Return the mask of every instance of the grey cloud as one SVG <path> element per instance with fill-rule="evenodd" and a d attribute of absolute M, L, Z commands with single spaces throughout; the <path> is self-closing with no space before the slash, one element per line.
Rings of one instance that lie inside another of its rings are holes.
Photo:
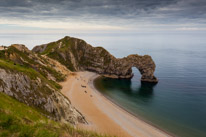
<path fill-rule="evenodd" d="M 130 20 L 138 22 L 139 21 L 143 21 L 160 23 L 185 22 L 189 21 L 198 22 L 205 22 L 206 16 L 206 0 L 0 0 L 0 17 L 11 18 L 29 19 L 29 20 L 33 19 L 44 20 L 50 19 L 57 20 L 68 20 L 83 19 L 89 21 L 95 21 L 102 20 L 106 22 L 114 22 L 119 19 L 126 21 Z"/>

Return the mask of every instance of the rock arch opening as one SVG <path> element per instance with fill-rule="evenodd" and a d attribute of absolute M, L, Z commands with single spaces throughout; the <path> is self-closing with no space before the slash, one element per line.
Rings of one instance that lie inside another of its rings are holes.
<path fill-rule="evenodd" d="M 154 62 L 151 57 L 151 56 L 146 55 L 142 56 L 136 55 L 129 55 L 129 56 L 125 58 L 128 63 L 129 66 L 130 64 L 130 69 L 137 68 L 135 69 L 139 70 L 139 72 L 141 75 L 141 80 L 142 82 L 146 82 L 157 83 L 158 81 L 158 80 L 154 75 L 155 68 L 156 66 Z"/>
<path fill-rule="evenodd" d="M 139 70 L 137 70 L 139 69 L 135 67 L 131 67 L 132 71 L 133 78 L 138 79 L 138 80 L 141 79 L 141 74 Z"/>

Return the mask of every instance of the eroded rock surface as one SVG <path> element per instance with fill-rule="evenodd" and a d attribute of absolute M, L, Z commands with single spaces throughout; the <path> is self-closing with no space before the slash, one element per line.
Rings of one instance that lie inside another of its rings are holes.
<path fill-rule="evenodd" d="M 87 123 L 83 115 L 71 105 L 71 103 L 68 98 L 67 98 L 60 93 L 61 86 L 57 82 L 65 80 L 65 77 L 70 74 L 70 71 L 63 65 L 57 61 L 49 58 L 45 56 L 41 56 L 33 53 L 25 46 L 20 44 L 13 44 L 5 49 L 0 51 L 0 92 L 3 92 L 8 95 L 13 97 L 19 101 L 36 108 L 42 112 L 46 116 L 57 121 L 68 122 L 73 124 L 82 123 Z"/>
<path fill-rule="evenodd" d="M 8 70 L 7 70 L 0 68 L 0 92 L 4 92 L 8 95 L 13 97 L 19 101 L 31 106 L 41 109 L 44 113 L 43 114 L 51 119 L 58 121 L 68 122 L 73 124 L 82 123 L 87 123 L 87 122 L 82 114 L 72 106 L 70 101 L 58 91 L 57 91 L 49 85 L 47 84 L 41 79 L 37 77 L 36 79 L 32 79 L 28 76 L 23 73 L 19 72 L 15 72 Z"/>
<path fill-rule="evenodd" d="M 127 56 L 128 57 L 118 59 L 113 56 L 107 51 L 104 48 L 100 47 L 93 47 L 84 41 L 80 39 L 70 37 L 66 36 L 66 37 L 55 42 L 53 42 L 46 44 L 34 47 L 32 51 L 38 53 L 45 55 L 46 55 L 51 58 L 58 60 L 60 62 L 68 68 L 73 71 L 79 71 L 86 70 L 96 72 L 103 75 L 107 77 L 118 78 L 131 78 L 133 75 L 131 67 L 136 67 L 140 72 L 142 76 L 140 81 L 148 82 L 152 82 L 157 83 L 158 81 L 156 77 L 154 75 L 155 68 L 155 64 L 151 57 L 152 56 L 147 55 L 141 56 L 136 54 Z"/>

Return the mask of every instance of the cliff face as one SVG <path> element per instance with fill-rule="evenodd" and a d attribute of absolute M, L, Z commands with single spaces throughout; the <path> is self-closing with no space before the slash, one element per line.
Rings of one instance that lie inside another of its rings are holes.
<path fill-rule="evenodd" d="M 57 91 L 49 85 L 41 80 L 41 79 L 37 77 L 37 79 L 33 80 L 29 77 L 26 75 L 22 73 L 14 73 L 10 71 L 4 69 L 0 69 L 0 92 L 3 92 L 10 96 L 11 96 L 24 103 L 30 106 L 36 107 L 43 110 L 46 116 L 57 121 L 66 121 L 73 124 L 76 124 L 77 122 L 84 123 L 86 122 L 83 116 L 73 107 L 72 106 L 70 101 L 66 98 L 59 92 Z"/>
<path fill-rule="evenodd" d="M 3 92 L 8 95 L 13 97 L 19 101 L 36 108 L 42 112 L 46 116 L 57 121 L 70 122 L 68 123 L 77 124 L 78 122 L 83 123 L 87 123 L 83 115 L 71 105 L 71 103 L 68 98 L 64 97 L 59 91 L 61 87 L 57 82 L 63 80 L 66 73 L 69 73 L 65 67 L 60 64 L 56 63 L 52 59 L 48 59 L 44 57 L 39 56 L 29 51 L 25 46 L 21 45 L 11 45 L 8 49 L 0 51 L 0 92 Z"/>
<path fill-rule="evenodd" d="M 84 41 L 80 39 L 70 37 L 66 36 L 66 37 L 62 39 L 55 42 L 50 43 L 34 47 L 32 51 L 36 53 L 39 53 L 43 55 L 47 55 L 49 57 L 57 60 L 68 68 L 73 71 L 77 71 L 86 70 L 96 72 L 103 75 L 107 77 L 118 78 L 130 78 L 133 76 L 131 67 L 136 67 L 140 72 L 142 76 L 140 81 L 149 82 L 154 82 L 154 83 L 158 82 L 157 78 L 154 75 L 155 68 L 155 64 L 151 57 L 149 55 L 141 56 L 136 54 L 134 55 L 130 55 L 124 58 L 118 59 L 113 56 L 107 51 L 104 48 L 100 47 L 93 47 Z"/>
<path fill-rule="evenodd" d="M 9 60 L 15 63 L 16 64 L 20 64 L 20 65 L 25 67 L 34 69 L 42 75 L 49 80 L 56 82 L 59 82 L 64 80 L 67 73 L 65 73 L 65 71 L 66 69 L 68 73 L 68 69 L 65 67 L 60 70 L 59 69 L 58 64 L 60 64 L 60 63 L 45 56 L 42 56 L 35 54 L 23 45 L 18 44 L 14 44 L 10 46 L 5 50 L 2 50 L 0 53 L 0 59 Z"/>

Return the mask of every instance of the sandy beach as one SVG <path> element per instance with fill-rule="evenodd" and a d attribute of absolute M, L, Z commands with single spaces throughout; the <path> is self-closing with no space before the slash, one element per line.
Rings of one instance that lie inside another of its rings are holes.
<path fill-rule="evenodd" d="M 79 124 L 78 127 L 89 130 L 97 131 L 97 132 L 114 136 L 123 137 L 166 137 L 170 136 L 162 131 L 135 117 L 121 108 L 110 101 L 103 96 L 95 89 L 93 85 L 93 81 L 98 75 L 94 73 L 90 72 L 77 72 L 75 73 L 71 73 L 67 78 L 65 82 L 60 83 L 63 87 L 61 92 L 70 99 L 72 103 L 85 117 L 88 122 L 88 125 L 83 125 Z"/>

